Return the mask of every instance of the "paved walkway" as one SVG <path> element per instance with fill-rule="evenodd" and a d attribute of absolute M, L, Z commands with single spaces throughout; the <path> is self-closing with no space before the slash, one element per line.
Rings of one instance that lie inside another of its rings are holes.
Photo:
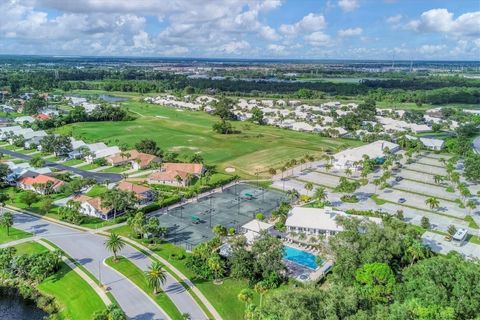
<path fill-rule="evenodd" d="M 99 287 L 99 285 L 88 276 L 84 271 L 71 261 L 66 256 L 62 256 L 62 260 L 75 272 L 86 282 L 92 287 L 102 300 L 108 307 L 112 302 L 103 289 Z M 35 241 L 45 247 L 50 251 L 54 251 L 57 249 L 48 243 L 42 240 L 37 238 Z"/>
<path fill-rule="evenodd" d="M 140 320 L 169 319 L 166 315 L 157 305 L 146 299 L 144 293 L 134 286 L 126 279 L 101 263 L 112 254 L 106 250 L 104 244 L 105 238 L 91 233 L 85 232 L 52 222 L 30 215 L 13 212 L 14 215 L 15 227 L 46 239 L 53 243 L 84 267 L 107 287 L 130 319 Z M 120 254 L 127 255 L 141 254 L 130 246 L 127 246 Z"/>

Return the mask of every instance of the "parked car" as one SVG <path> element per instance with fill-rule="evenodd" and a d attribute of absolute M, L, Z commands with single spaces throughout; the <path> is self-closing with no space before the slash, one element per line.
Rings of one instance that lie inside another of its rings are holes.
<path fill-rule="evenodd" d="M 395 179 L 395 181 L 399 182 L 403 180 L 403 177 L 399 176 L 398 175 Z"/>
<path fill-rule="evenodd" d="M 406 201 L 406 199 L 404 198 L 399 198 L 398 203 L 405 203 Z"/>

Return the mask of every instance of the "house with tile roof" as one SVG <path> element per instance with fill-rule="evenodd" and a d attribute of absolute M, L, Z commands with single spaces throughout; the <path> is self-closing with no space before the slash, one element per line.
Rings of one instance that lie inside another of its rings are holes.
<path fill-rule="evenodd" d="M 26 190 L 30 190 L 43 195 L 59 192 L 61 187 L 66 183 L 61 180 L 55 178 L 44 174 L 36 174 L 38 175 L 32 174 L 34 175 L 29 175 L 20 177 L 17 181 L 17 187 Z"/>
<path fill-rule="evenodd" d="M 134 193 L 138 201 L 139 206 L 140 205 L 145 205 L 154 201 L 156 197 L 156 193 L 151 189 L 147 187 L 140 185 L 134 184 L 130 182 L 126 181 L 121 181 L 116 187 L 120 190 Z"/>
<path fill-rule="evenodd" d="M 92 197 L 85 195 L 81 195 L 73 198 L 73 201 L 80 202 L 80 213 L 85 215 L 92 216 L 106 220 L 113 215 L 113 209 L 108 207 L 102 207 L 102 201 L 100 197 Z"/>
<path fill-rule="evenodd" d="M 199 177 L 205 172 L 205 168 L 202 164 L 194 163 L 163 163 L 160 169 L 155 171 L 148 176 L 148 184 L 161 184 L 174 186 L 181 187 L 185 187 L 190 184 L 193 177 Z"/>
<path fill-rule="evenodd" d="M 129 150 L 129 151 L 118 153 L 110 156 L 106 158 L 108 163 L 113 166 L 118 166 L 126 164 L 131 164 L 132 168 L 137 170 L 142 169 L 148 168 L 154 163 L 158 163 L 162 160 L 160 158 L 154 155 L 143 153 L 136 150 Z"/>

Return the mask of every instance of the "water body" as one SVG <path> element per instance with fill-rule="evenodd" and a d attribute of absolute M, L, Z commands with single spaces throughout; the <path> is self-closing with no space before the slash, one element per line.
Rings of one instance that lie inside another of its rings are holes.
<path fill-rule="evenodd" d="M 17 320 L 40 320 L 45 319 L 48 315 L 47 313 L 35 306 L 36 305 L 25 300 L 20 297 L 12 295 L 0 295 L 0 319 Z"/>
<path fill-rule="evenodd" d="M 103 95 L 99 95 L 98 98 L 105 101 L 110 103 L 114 103 L 126 101 L 128 100 L 127 98 L 119 97 L 109 95 L 101 94 Z"/>

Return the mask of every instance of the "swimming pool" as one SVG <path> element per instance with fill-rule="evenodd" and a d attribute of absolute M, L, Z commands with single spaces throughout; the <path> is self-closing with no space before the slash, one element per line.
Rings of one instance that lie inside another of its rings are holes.
<path fill-rule="evenodd" d="M 284 246 L 284 259 L 314 270 L 318 268 L 318 266 L 316 262 L 316 257 L 312 254 L 308 252 L 291 247 L 287 246 Z"/>

